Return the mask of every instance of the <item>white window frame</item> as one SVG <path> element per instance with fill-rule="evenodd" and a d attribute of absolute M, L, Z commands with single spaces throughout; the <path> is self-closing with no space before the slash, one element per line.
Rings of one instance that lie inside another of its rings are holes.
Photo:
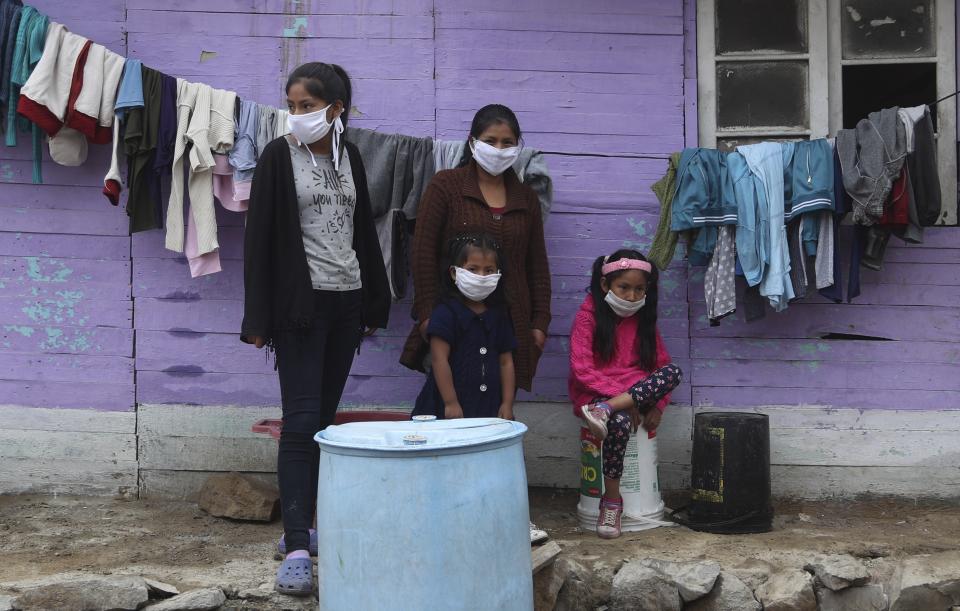
<path fill-rule="evenodd" d="M 697 22 L 699 133 L 700 146 L 714 148 L 719 138 L 752 137 L 793 138 L 819 138 L 835 135 L 842 125 L 842 70 L 844 65 L 867 64 L 937 63 L 937 90 L 941 97 L 957 90 L 956 57 L 956 7 L 952 0 L 935 0 L 936 54 L 934 58 L 907 58 L 843 59 L 841 36 L 841 0 L 807 0 L 807 17 L 808 53 L 758 52 L 717 55 L 715 45 L 715 0 L 697 0 Z M 808 110 L 809 130 L 790 127 L 738 128 L 717 128 L 716 85 L 716 65 L 718 61 L 774 61 L 778 60 L 799 60 L 808 62 Z M 957 97 L 938 103 L 934 110 L 937 114 L 938 162 L 944 213 L 939 224 L 957 225 Z"/>

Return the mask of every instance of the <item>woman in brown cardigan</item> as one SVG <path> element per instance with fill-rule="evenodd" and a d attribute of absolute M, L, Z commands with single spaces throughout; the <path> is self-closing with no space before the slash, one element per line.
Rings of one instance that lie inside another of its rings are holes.
<path fill-rule="evenodd" d="M 515 113 L 503 105 L 493 104 L 479 110 L 473 120 L 463 160 L 458 168 L 439 172 L 430 182 L 419 206 L 412 250 L 412 265 L 415 293 L 413 315 L 417 321 L 405 345 L 401 363 L 415 369 L 421 369 L 428 345 L 425 336 L 427 325 L 438 296 L 442 250 L 451 237 L 465 231 L 482 231 L 499 239 L 505 255 L 503 274 L 509 311 L 514 325 L 518 346 L 514 359 L 517 386 L 529 391 L 539 358 L 542 354 L 550 320 L 551 281 L 544 240 L 543 222 L 538 197 L 532 189 L 522 184 L 510 166 L 519 151 L 521 132 Z"/>

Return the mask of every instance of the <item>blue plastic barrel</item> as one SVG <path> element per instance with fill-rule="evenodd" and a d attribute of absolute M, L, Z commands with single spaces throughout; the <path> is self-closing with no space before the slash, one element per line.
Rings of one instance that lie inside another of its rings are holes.
<path fill-rule="evenodd" d="M 485 610 L 532 611 L 533 603 L 527 486 L 522 450 L 523 424 L 497 419 L 463 419 L 426 422 L 360 422 L 328 427 L 314 438 L 321 447 L 317 507 L 319 603 L 322 611 L 361 610 Z"/>

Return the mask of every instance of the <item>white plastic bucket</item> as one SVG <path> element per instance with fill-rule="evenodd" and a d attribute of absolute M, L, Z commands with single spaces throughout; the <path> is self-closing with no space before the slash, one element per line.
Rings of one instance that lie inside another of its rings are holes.
<path fill-rule="evenodd" d="M 395 422 L 359 422 L 326 428 L 314 438 L 321 447 L 317 507 L 319 600 L 322 611 L 441 611 L 470 610 L 533 611 L 533 601 L 527 484 L 522 450 L 523 424 L 492 418 Z"/>
<path fill-rule="evenodd" d="M 620 481 L 620 489 L 624 504 L 624 512 L 621 519 L 621 529 L 625 532 L 641 531 L 663 525 L 664 504 L 661 497 L 658 478 L 656 437 L 649 438 L 645 430 L 640 429 L 636 434 L 632 434 L 626 446 L 623 474 Z M 595 531 L 603 489 L 602 460 L 602 442 L 598 442 L 585 425 L 580 431 L 581 455 L 581 477 L 580 498 L 577 508 L 580 526 L 586 530 Z"/>

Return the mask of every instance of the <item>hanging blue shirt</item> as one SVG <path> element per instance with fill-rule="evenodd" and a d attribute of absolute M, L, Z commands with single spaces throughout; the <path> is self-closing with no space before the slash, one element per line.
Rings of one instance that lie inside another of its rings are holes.
<path fill-rule="evenodd" d="M 123 74 L 116 98 L 115 105 L 115 113 L 122 118 L 126 109 L 144 106 L 144 101 L 142 81 L 142 61 L 135 59 L 127 59 L 125 63 Z"/>
<path fill-rule="evenodd" d="M 501 354 L 515 351 L 517 345 L 512 323 L 506 309 L 501 307 L 491 307 L 481 314 L 475 314 L 459 299 L 446 299 L 433 309 L 427 331 L 428 336 L 440 337 L 450 345 L 449 359 L 456 395 L 466 417 L 497 417 L 502 400 L 502 391 L 499 359 Z M 412 415 L 434 415 L 439 419 L 444 418 L 444 403 L 431 371 L 417 399 Z"/>

